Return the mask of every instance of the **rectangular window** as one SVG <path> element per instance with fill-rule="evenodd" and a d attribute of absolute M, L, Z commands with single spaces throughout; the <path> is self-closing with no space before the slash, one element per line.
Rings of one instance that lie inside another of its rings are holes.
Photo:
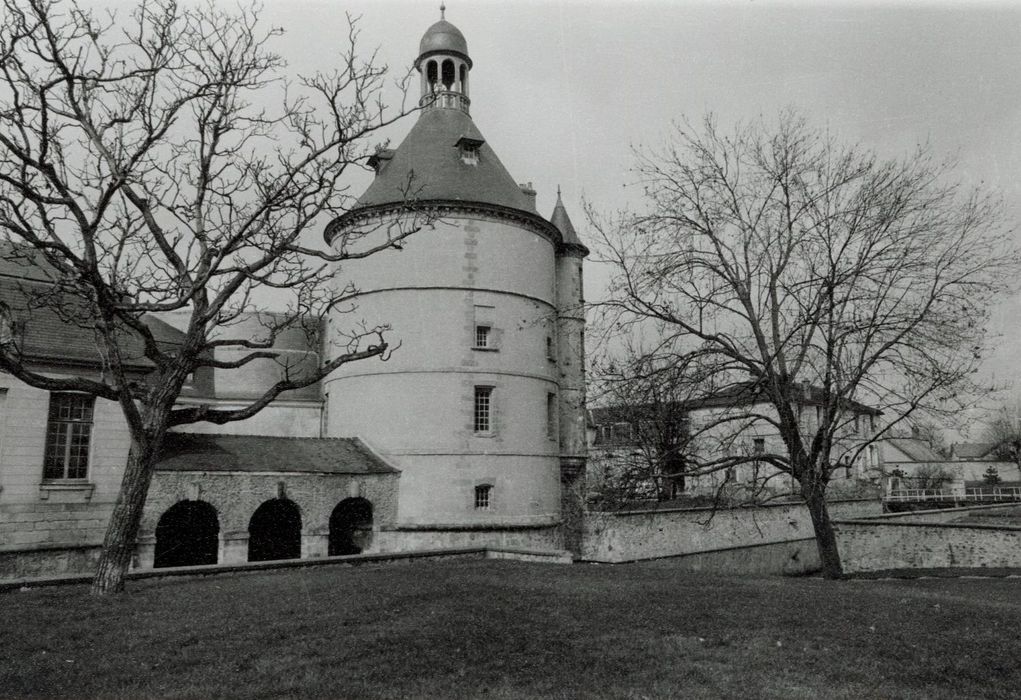
<path fill-rule="evenodd" d="M 492 487 L 491 485 L 479 485 L 475 487 L 474 494 L 474 506 L 476 510 L 490 510 Z"/>
<path fill-rule="evenodd" d="M 477 325 L 475 331 L 475 348 L 486 348 L 490 347 L 490 338 L 491 326 Z"/>
<path fill-rule="evenodd" d="M 546 355 L 547 359 L 551 361 L 555 361 L 556 357 L 554 352 L 553 339 L 551 336 L 546 336 L 545 343 L 546 341 Z"/>
<path fill-rule="evenodd" d="M 492 428 L 492 397 L 493 387 L 481 386 L 476 386 L 474 390 L 474 431 L 477 433 L 484 433 L 491 432 Z"/>
<path fill-rule="evenodd" d="M 55 393 L 50 396 L 44 463 L 44 479 L 85 479 L 87 475 L 94 406 L 94 397 L 85 394 L 73 393 Z"/>
<path fill-rule="evenodd" d="M 765 453 L 765 442 L 764 438 L 755 438 L 753 441 L 753 453 L 756 455 L 761 455 Z"/>
<path fill-rule="evenodd" d="M 547 393 L 546 410 L 546 419 L 547 437 L 551 439 L 555 439 L 557 435 L 557 429 L 558 417 L 555 393 Z"/>

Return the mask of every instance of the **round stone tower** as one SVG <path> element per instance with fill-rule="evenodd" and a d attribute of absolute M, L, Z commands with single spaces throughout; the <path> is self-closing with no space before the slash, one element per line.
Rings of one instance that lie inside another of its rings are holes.
<path fill-rule="evenodd" d="M 581 260 L 587 252 L 575 235 L 560 201 L 552 222 L 536 213 L 534 190 L 515 183 L 469 116 L 469 76 L 472 65 L 464 35 L 444 18 L 426 30 L 415 65 L 421 75 L 422 109 L 413 128 L 397 149 L 379 151 L 370 161 L 377 176 L 354 208 L 328 225 L 325 239 L 337 249 L 353 235 L 378 235 L 389 226 L 427 215 L 432 223 L 403 241 L 400 250 L 388 250 L 337 270 L 337 285 L 353 281 L 359 291 L 354 312 L 339 313 L 331 320 L 333 348 L 344 345 L 340 332 L 356 321 L 393 326 L 387 340 L 398 347 L 386 362 L 365 361 L 344 366 L 323 383 L 327 402 L 326 435 L 361 437 L 401 471 L 398 513 L 399 528 L 381 548 L 412 548 L 477 543 L 561 548 L 561 460 L 566 456 L 575 470 L 584 465 L 583 317 L 580 311 Z"/>

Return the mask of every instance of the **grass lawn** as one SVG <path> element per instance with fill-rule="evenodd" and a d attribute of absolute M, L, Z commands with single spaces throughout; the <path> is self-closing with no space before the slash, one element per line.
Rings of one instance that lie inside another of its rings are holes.
<path fill-rule="evenodd" d="M 819 698 L 1016 698 L 1021 689 L 1021 579 L 938 579 L 828 582 L 819 579 L 743 578 L 678 572 L 667 561 L 623 566 L 562 566 L 496 561 L 447 561 L 394 566 L 329 567 L 190 579 L 132 582 L 128 593 L 116 599 L 91 599 L 82 586 L 0 594 L 0 697 L 363 698 L 644 698 L 648 697 Z"/>

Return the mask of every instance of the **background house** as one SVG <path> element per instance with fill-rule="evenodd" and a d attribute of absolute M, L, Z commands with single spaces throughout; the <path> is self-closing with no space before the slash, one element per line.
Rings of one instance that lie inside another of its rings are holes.
<path fill-rule="evenodd" d="M 693 496 L 714 496 L 719 492 L 736 499 L 761 499 L 794 492 L 797 486 L 790 476 L 754 456 L 787 453 L 781 437 L 767 417 L 773 414 L 773 408 L 760 397 L 753 385 L 745 383 L 708 396 L 663 407 L 639 406 L 607 406 L 589 411 L 590 431 L 588 482 L 590 498 L 605 500 L 671 498 L 683 493 Z M 849 494 L 878 491 L 882 470 L 882 457 L 876 444 L 870 444 L 876 433 L 877 410 L 856 402 L 845 402 L 833 454 L 839 466 L 833 471 L 830 494 Z M 820 389 L 803 387 L 796 408 L 806 434 L 814 433 L 822 417 L 823 397 Z M 650 431 L 649 422 L 674 423 L 674 450 L 681 456 L 668 468 L 656 457 L 669 452 L 648 443 L 664 432 L 662 427 Z M 729 457 L 743 457 L 743 463 L 702 473 L 705 466 Z"/>

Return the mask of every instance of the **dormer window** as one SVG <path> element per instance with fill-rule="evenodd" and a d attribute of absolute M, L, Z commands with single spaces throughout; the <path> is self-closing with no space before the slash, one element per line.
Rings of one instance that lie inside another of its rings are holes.
<path fill-rule="evenodd" d="M 465 164 L 472 165 L 477 165 L 479 162 L 479 152 L 484 142 L 482 139 L 478 139 L 465 136 L 460 137 L 455 145 L 459 150 L 460 158 Z"/>
<path fill-rule="evenodd" d="M 394 150 L 383 148 L 379 148 L 373 155 L 368 158 L 367 163 L 377 173 L 394 157 Z"/>

